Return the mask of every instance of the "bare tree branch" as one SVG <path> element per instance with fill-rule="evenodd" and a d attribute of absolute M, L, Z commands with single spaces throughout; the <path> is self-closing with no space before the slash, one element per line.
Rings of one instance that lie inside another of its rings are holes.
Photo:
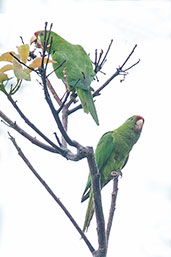
<path fill-rule="evenodd" d="M 91 177 L 91 179 L 94 203 L 94 207 L 96 218 L 97 226 L 98 244 L 98 249 L 94 254 L 93 256 L 98 256 L 98 257 L 102 256 L 106 256 L 107 248 L 107 244 L 105 230 L 105 223 L 102 205 L 101 196 L 100 177 L 100 175 L 97 166 L 94 154 L 93 149 L 92 147 L 89 147 L 89 153 L 87 156 Z"/>
<path fill-rule="evenodd" d="M 62 123 L 64 127 L 65 131 L 67 131 L 68 127 L 68 110 L 67 105 L 65 105 L 62 110 Z M 67 148 L 67 143 L 65 139 L 64 138 L 63 136 L 62 138 L 62 142 L 63 146 Z"/>
<path fill-rule="evenodd" d="M 135 45 L 131 52 L 123 63 L 119 68 L 117 68 L 115 73 L 101 86 L 93 93 L 93 97 L 99 96 L 101 91 L 116 77 L 119 75 L 125 75 L 127 71 L 134 67 L 136 65 L 141 61 L 139 60 L 135 63 L 126 69 L 124 71 L 123 68 L 130 58 L 134 52 L 137 46 L 138 45 Z M 72 109 L 68 110 L 68 115 L 72 114 L 73 113 L 82 108 L 81 104 L 79 104 L 79 105 L 75 107 Z"/>
<path fill-rule="evenodd" d="M 77 153 L 75 154 L 73 154 L 70 150 L 59 147 L 56 145 L 51 141 L 49 141 L 51 146 L 49 146 L 41 142 L 34 137 L 33 137 L 25 131 L 9 118 L 1 111 L 0 112 L 0 116 L 6 123 L 6 125 L 8 125 L 19 133 L 30 141 L 34 144 L 46 150 L 54 153 L 58 153 L 60 154 L 68 160 L 74 161 L 78 161 L 86 157 L 87 155 L 87 149 L 88 148 L 84 147 L 77 142 L 75 142 L 76 147 L 77 149 Z"/>
<path fill-rule="evenodd" d="M 101 59 L 103 54 L 103 50 L 100 51 L 102 52 L 100 52 L 98 60 L 97 59 L 97 48 L 95 51 L 95 61 L 93 63 L 95 66 L 94 72 L 97 74 L 99 71 L 103 73 L 101 70 L 103 66 L 107 60 L 108 59 L 106 59 L 110 49 L 113 42 L 113 39 L 112 39 L 104 56 L 101 62 Z"/>
<path fill-rule="evenodd" d="M 124 74 L 125 72 L 133 67 L 138 64 L 140 60 L 134 64 L 130 66 L 130 67 L 125 70 L 123 70 L 123 68 L 130 58 L 135 50 L 135 49 L 137 46 L 136 44 L 133 49 L 126 59 L 120 67 L 118 68 L 117 69 L 115 73 L 100 87 L 93 93 L 93 97 L 94 97 L 98 96 L 103 89 L 116 77 L 119 75 Z"/>
<path fill-rule="evenodd" d="M 122 71 L 125 72 L 126 72 L 131 69 L 135 66 L 140 62 L 140 58 L 138 61 L 129 67 Z"/>
<path fill-rule="evenodd" d="M 53 142 L 51 145 L 47 145 L 40 141 L 34 137 L 33 137 L 29 134 L 16 124 L 16 122 L 14 122 L 7 117 L 1 110 L 0 112 L 0 116 L 3 120 L 4 121 L 6 122 L 6 125 L 8 125 L 19 133 L 30 141 L 34 144 L 48 151 L 55 153 L 61 154 L 62 153 L 57 150 L 58 148 L 58 146 L 55 147 L 57 148 L 53 147 L 52 147 Z M 64 154 L 65 156 L 65 153 Z"/>
<path fill-rule="evenodd" d="M 37 70 L 31 67 L 30 67 L 23 62 L 16 56 L 11 52 L 10 51 L 10 55 L 15 59 L 21 64 L 30 70 L 35 72 L 38 73 Z"/>
<path fill-rule="evenodd" d="M 114 214 L 116 207 L 116 202 L 118 190 L 118 179 L 121 174 L 122 177 L 122 174 L 120 170 L 119 171 L 115 171 L 111 172 L 111 176 L 113 177 L 113 190 L 111 200 L 111 204 L 110 208 L 108 221 L 106 231 L 107 244 L 108 243 L 111 229 L 113 220 Z"/>
<path fill-rule="evenodd" d="M 134 52 L 137 46 L 137 44 L 136 44 L 129 55 L 128 56 L 120 68 L 121 68 L 121 71 L 125 65 L 128 61 Z"/>
<path fill-rule="evenodd" d="M 54 193 L 50 187 L 48 185 L 37 172 L 29 161 L 26 157 L 21 149 L 17 144 L 15 139 L 9 133 L 10 139 L 17 150 L 17 151 L 19 155 L 31 171 L 34 175 L 39 181 L 51 196 L 60 207 L 68 218 L 69 218 L 72 223 L 80 235 L 82 239 L 83 239 L 92 254 L 95 250 L 93 246 L 92 246 L 90 242 L 81 229 L 66 207 L 63 204 L 60 200 Z"/>
<path fill-rule="evenodd" d="M 24 114 L 18 106 L 16 102 L 13 99 L 10 94 L 7 94 L 7 96 L 10 102 L 19 114 L 24 121 L 37 133 L 48 143 L 54 148 L 58 150 L 57 151 L 62 155 L 65 156 L 66 152 L 59 147 L 55 144 L 46 136 L 32 123 L 30 121 Z"/>
<path fill-rule="evenodd" d="M 62 104 L 62 103 L 59 97 L 53 87 L 48 78 L 46 79 L 47 85 L 47 86 L 52 94 L 54 98 L 60 107 Z"/>
<path fill-rule="evenodd" d="M 46 76 L 47 78 L 57 70 L 61 67 L 62 67 L 62 66 L 66 61 L 65 59 L 63 62 L 52 71 Z"/>

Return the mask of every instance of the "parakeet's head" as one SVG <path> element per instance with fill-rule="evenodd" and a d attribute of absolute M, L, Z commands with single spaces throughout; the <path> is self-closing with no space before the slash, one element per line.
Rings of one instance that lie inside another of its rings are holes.
<path fill-rule="evenodd" d="M 126 120 L 126 121 L 123 125 L 131 129 L 136 133 L 141 132 L 144 122 L 144 118 L 142 116 L 138 115 L 135 115 L 133 116 Z"/>
<path fill-rule="evenodd" d="M 126 138 L 126 140 L 131 142 L 132 144 L 132 145 L 136 143 L 139 138 L 141 134 L 142 129 L 144 124 L 144 118 L 142 116 L 138 115 L 134 115 L 128 119 L 117 129 L 116 128 L 117 133 L 121 135 L 121 136 Z"/>
<path fill-rule="evenodd" d="M 35 32 L 33 36 L 32 36 L 30 40 L 30 44 L 35 43 L 35 46 L 38 48 L 43 48 L 43 44 L 45 32 L 43 31 L 38 31 L 36 32 Z"/>
<path fill-rule="evenodd" d="M 45 35 L 45 31 L 42 30 L 40 31 L 35 32 L 33 36 L 32 36 L 30 40 L 30 44 L 35 43 L 36 48 L 42 48 L 43 50 L 44 39 Z M 49 32 L 50 34 L 49 43 L 47 47 L 48 49 L 50 45 L 51 38 L 55 38 L 55 33 L 51 31 L 52 32 L 46 31 L 46 38 L 47 40 L 49 36 Z"/>
<path fill-rule="evenodd" d="M 144 118 L 142 116 L 138 115 L 135 115 L 126 120 L 126 122 L 120 127 L 124 128 L 124 127 L 131 130 L 132 131 L 137 134 L 140 134 L 144 124 Z"/>

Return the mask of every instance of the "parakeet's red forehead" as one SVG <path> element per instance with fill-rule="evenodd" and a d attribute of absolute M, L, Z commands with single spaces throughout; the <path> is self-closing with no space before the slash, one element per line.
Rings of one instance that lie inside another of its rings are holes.
<path fill-rule="evenodd" d="M 36 36 L 42 31 L 38 31 L 33 34 Z"/>
<path fill-rule="evenodd" d="M 144 118 L 142 116 L 138 115 L 136 115 L 136 119 L 138 120 L 142 119 L 144 122 Z"/>

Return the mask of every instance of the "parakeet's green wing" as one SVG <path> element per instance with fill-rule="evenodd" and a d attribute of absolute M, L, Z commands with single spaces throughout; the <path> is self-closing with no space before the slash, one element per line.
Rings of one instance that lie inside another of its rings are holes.
<path fill-rule="evenodd" d="M 59 49 L 59 45 L 52 48 L 56 48 L 52 51 L 51 55 L 53 60 L 57 61 L 58 62 L 53 64 L 54 69 L 56 69 L 65 59 L 66 63 L 63 66 L 56 70 L 55 72 L 58 77 L 59 78 L 63 80 L 64 79 L 64 75 L 63 71 L 65 66 L 66 68 L 66 73 L 68 82 L 71 87 L 74 86 L 81 88 L 85 90 L 89 90 L 91 81 L 93 80 L 94 74 L 91 62 L 89 58 L 86 54 L 86 53 L 82 47 L 78 45 L 69 45 L 65 44 L 60 46 L 60 51 Z M 88 83 L 82 83 L 77 80 L 81 80 L 85 77 L 84 76 L 86 77 Z"/>
<path fill-rule="evenodd" d="M 101 138 L 98 144 L 96 149 L 95 156 L 98 168 L 100 173 L 103 167 L 106 163 L 112 152 L 114 148 L 114 144 L 112 134 L 112 132 L 106 132 Z M 91 179 L 90 174 L 89 174 L 87 183 L 84 191 L 82 196 L 81 203 L 89 197 L 89 193 L 91 186 Z M 105 152 L 104 150 L 105 148 Z"/>
<path fill-rule="evenodd" d="M 105 164 L 112 152 L 114 148 L 114 140 L 112 136 L 112 132 L 106 132 L 101 138 L 98 144 L 95 152 L 95 156 L 98 168 L 100 173 L 101 173 L 101 170 Z"/>
<path fill-rule="evenodd" d="M 59 78 L 63 80 L 64 80 L 64 75 L 63 71 L 65 65 L 66 68 L 66 74 L 69 86 L 71 91 L 76 91 L 81 102 L 83 108 L 86 113 L 90 112 L 92 116 L 96 123 L 97 124 L 99 124 L 98 118 L 91 91 L 92 90 L 90 86 L 94 76 L 94 72 L 93 70 L 91 61 L 82 47 L 78 45 L 70 45 L 69 49 L 66 47 L 65 49 L 61 50 L 60 51 L 56 50 L 52 52 L 52 59 L 58 62 L 54 63 L 53 66 L 56 71 L 55 72 L 58 77 Z M 64 62 L 66 59 L 66 62 L 61 68 L 57 69 L 58 65 Z"/>
<path fill-rule="evenodd" d="M 52 44 L 50 48 L 47 48 L 47 51 L 51 50 L 52 59 L 57 62 L 53 64 L 56 76 L 64 82 L 64 74 L 65 72 L 70 91 L 76 92 L 81 102 L 82 107 L 85 113 L 90 113 L 97 125 L 99 125 L 99 122 L 95 106 L 93 99 L 92 92 L 91 94 L 92 89 L 90 85 L 93 79 L 94 79 L 95 73 L 93 69 L 92 63 L 89 57 L 82 46 L 72 44 L 67 41 L 54 32 L 47 31 L 47 38 L 50 32 L 50 37 L 52 40 Z M 37 47 L 43 47 L 45 34 L 45 31 L 38 31 L 34 33 L 34 37 L 31 42 L 36 42 Z"/>

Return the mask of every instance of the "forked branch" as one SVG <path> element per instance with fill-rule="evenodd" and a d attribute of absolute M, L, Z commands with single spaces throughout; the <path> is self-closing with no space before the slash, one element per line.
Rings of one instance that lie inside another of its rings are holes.
<path fill-rule="evenodd" d="M 140 62 L 140 58 L 136 63 L 133 64 L 129 67 L 125 69 L 124 68 L 124 67 L 134 52 L 137 46 L 138 45 L 135 45 L 131 52 L 123 63 L 120 67 L 116 69 L 116 71 L 110 78 L 106 80 L 104 84 L 97 89 L 93 94 L 93 97 L 95 97 L 99 96 L 102 90 L 115 78 L 120 75 L 121 75 L 125 76 L 127 71 L 131 69 L 135 66 Z M 83 107 L 81 105 L 80 103 L 79 105 L 75 107 L 72 109 L 68 110 L 68 115 L 70 115 Z M 108 52 L 110 48 L 111 47 L 109 47 Z"/>
<path fill-rule="evenodd" d="M 27 166 L 38 180 L 47 191 L 50 195 L 60 207 L 63 211 L 65 214 L 69 219 L 76 229 L 80 235 L 82 239 L 83 239 L 92 254 L 95 250 L 94 248 L 79 226 L 73 217 L 68 210 L 61 201 L 55 194 L 45 181 L 42 178 L 34 168 L 28 159 L 24 154 L 23 152 L 16 142 L 15 138 L 13 137 L 9 134 L 10 138 L 10 139 L 15 147 L 19 155 L 25 163 Z"/>

